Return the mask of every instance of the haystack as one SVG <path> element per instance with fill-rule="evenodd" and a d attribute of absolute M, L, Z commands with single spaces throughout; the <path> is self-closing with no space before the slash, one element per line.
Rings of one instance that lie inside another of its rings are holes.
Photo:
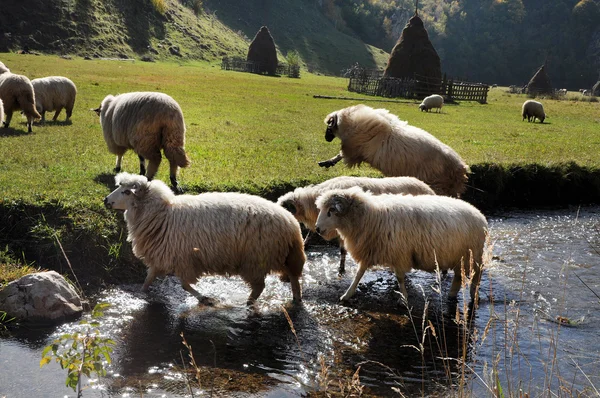
<path fill-rule="evenodd" d="M 384 73 L 385 77 L 407 78 L 424 77 L 427 82 L 419 84 L 419 91 L 423 97 L 431 94 L 438 93 L 442 77 L 441 66 L 441 61 L 435 49 L 429 39 L 428 33 L 420 17 L 415 13 L 403 30 L 399 39 L 393 49 Z"/>
<path fill-rule="evenodd" d="M 266 26 L 262 26 L 256 35 L 249 47 L 247 58 L 248 61 L 251 61 L 258 65 L 258 70 L 255 72 L 262 73 L 266 73 L 270 75 L 275 75 L 276 73 L 278 63 L 276 49 L 274 41 L 267 27 Z"/>
<path fill-rule="evenodd" d="M 550 79 L 545 69 L 545 63 L 537 71 L 534 75 L 529 82 L 527 86 L 527 94 L 552 94 L 553 91 Z"/>

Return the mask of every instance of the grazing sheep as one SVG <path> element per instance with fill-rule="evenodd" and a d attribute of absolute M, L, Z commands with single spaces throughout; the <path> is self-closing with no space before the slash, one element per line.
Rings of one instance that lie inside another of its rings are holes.
<path fill-rule="evenodd" d="M 55 111 L 52 121 L 56 121 L 62 109 L 65 108 L 66 112 L 66 120 L 70 120 L 77 93 L 77 89 L 74 83 L 69 78 L 58 76 L 51 76 L 49 77 L 34 79 L 31 82 L 34 89 L 37 111 L 41 114 L 41 121 L 45 122 L 45 112 L 50 111 Z"/>
<path fill-rule="evenodd" d="M 115 171 L 121 171 L 122 158 L 127 149 L 132 149 L 138 155 L 140 162 L 140 174 L 146 175 L 150 181 L 155 176 L 162 159 L 160 150 L 164 149 L 164 153 L 170 164 L 170 181 L 175 192 L 181 192 L 176 178 L 178 167 L 189 167 L 190 161 L 185 152 L 185 124 L 182 110 L 176 101 L 166 94 L 155 92 L 131 92 L 115 96 L 111 95 L 106 96 L 99 107 L 93 110 L 100 116 L 100 121 L 106 143 L 110 152 L 117 155 Z M 148 159 L 148 167 L 146 171 L 145 159 Z"/>
<path fill-rule="evenodd" d="M 305 240 L 305 244 L 307 242 L 311 231 L 315 231 L 315 226 L 319 211 L 316 206 L 316 201 L 317 197 L 328 190 L 349 188 L 357 186 L 374 194 L 382 194 L 387 193 L 394 194 L 423 195 L 425 194 L 434 195 L 435 193 L 428 185 L 414 177 L 396 177 L 376 178 L 360 177 L 343 176 L 333 178 L 319 184 L 298 188 L 280 197 L 277 203 L 285 208 L 292 213 L 297 220 L 302 223 L 310 230 Z M 344 247 L 343 240 L 340 240 L 340 256 L 339 273 L 345 272 L 345 263 L 346 251 Z M 333 235 L 325 237 L 328 240 L 338 237 L 335 231 L 331 231 Z"/>
<path fill-rule="evenodd" d="M 325 138 L 329 143 L 337 136 L 341 141 L 341 152 L 333 158 L 319 163 L 320 167 L 330 167 L 342 160 L 350 167 L 366 162 L 388 176 L 414 176 L 429 185 L 439 195 L 459 196 L 465 189 L 469 168 L 455 151 L 424 130 L 410 125 L 385 109 L 376 109 L 360 104 L 330 113 L 325 120 L 327 126 Z"/>
<path fill-rule="evenodd" d="M 540 102 L 532 100 L 528 100 L 523 103 L 522 108 L 522 116 L 524 121 L 527 117 L 528 122 L 535 122 L 536 117 L 542 124 L 546 117 L 544 111 L 543 106 Z"/>
<path fill-rule="evenodd" d="M 427 97 L 423 99 L 422 103 L 418 106 L 421 111 L 425 111 L 430 112 L 428 111 L 434 108 L 437 108 L 438 112 L 442 109 L 444 102 L 444 98 L 440 95 L 435 94 Z"/>
<path fill-rule="evenodd" d="M 3 102 L 6 119 L 4 122 L 5 129 L 9 127 L 12 117 L 14 111 L 21 109 L 27 118 L 28 133 L 31 133 L 33 120 L 41 117 L 36 109 L 33 87 L 29 79 L 25 76 L 11 73 L 9 69 L 4 64 L 0 62 L 0 98 Z"/>
<path fill-rule="evenodd" d="M 190 286 L 202 275 L 240 275 L 252 288 L 248 303 L 252 303 L 259 297 L 265 286 L 264 279 L 271 272 L 277 272 L 290 279 L 294 301 L 302 300 L 299 281 L 305 260 L 300 226 L 291 214 L 276 204 L 260 197 L 237 193 L 206 193 L 198 195 L 174 195 L 162 181 L 156 180 L 149 182 L 145 176 L 120 173 L 115 178 L 117 188 L 103 200 L 106 206 L 116 210 L 125 210 L 124 215 L 128 230 L 128 240 L 132 243 L 133 253 L 146 264 L 149 270 L 142 290 L 147 291 L 155 277 L 172 273 L 180 279 L 183 288 L 203 302 L 207 301 L 201 294 Z"/>
<path fill-rule="evenodd" d="M 359 268 L 350 287 L 340 299 L 344 301 L 353 296 L 357 286 L 365 271 L 372 265 L 387 265 L 393 269 L 397 277 L 402 294 L 407 298 L 407 293 L 404 283 L 404 275 L 412 269 L 419 269 L 431 272 L 435 271 L 437 263 L 441 270 L 454 270 L 454 277 L 449 294 L 449 298 L 455 298 L 461 286 L 461 267 L 464 266 L 465 275 L 470 275 L 470 263 L 474 273 L 470 290 L 471 299 L 475 300 L 475 294 L 480 280 L 483 251 L 487 233 L 487 222 L 484 216 L 473 206 L 459 199 L 440 196 L 381 195 L 375 196 L 356 187 L 344 190 L 333 190 L 325 193 L 317 199 L 317 206 L 320 211 L 316 225 L 316 231 L 326 236 L 336 229 L 344 241 L 348 251 L 359 264 Z"/>

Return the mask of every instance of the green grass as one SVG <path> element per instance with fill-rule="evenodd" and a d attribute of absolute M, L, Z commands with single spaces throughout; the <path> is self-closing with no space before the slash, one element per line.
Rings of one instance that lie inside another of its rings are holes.
<path fill-rule="evenodd" d="M 3 54 L 0 59 L 16 73 L 22 73 L 32 78 L 51 75 L 65 75 L 78 85 L 78 96 L 71 125 L 49 123 L 35 126 L 33 134 L 26 134 L 25 120 L 16 113 L 10 130 L 1 132 L 0 159 L 0 184 L 4 200 L 19 199 L 27 201 L 56 200 L 99 202 L 108 190 L 98 177 L 112 172 L 115 158 L 106 149 L 97 115 L 88 110 L 97 106 L 105 95 L 145 90 L 166 92 L 177 100 L 183 109 L 187 126 L 187 151 L 194 164 L 180 172 L 180 180 L 187 189 L 238 189 L 258 193 L 275 186 L 319 181 L 341 174 L 379 175 L 367 166 L 350 171 L 341 164 L 330 170 L 319 168 L 317 161 L 333 156 L 340 148 L 339 140 L 329 143 L 324 140 L 324 117 L 330 112 L 361 101 L 314 99 L 312 95 L 351 96 L 346 90 L 347 79 L 303 74 L 301 79 L 275 78 L 243 73 L 221 71 L 218 66 L 205 63 L 136 63 L 112 61 L 65 60 L 51 56 L 27 56 Z M 544 100 L 548 123 L 528 123 L 521 120 L 520 107 L 525 98 L 498 88 L 491 90 L 487 104 L 463 102 L 458 105 L 445 105 L 442 114 L 419 112 L 416 101 L 390 102 L 364 102 L 371 106 L 388 108 L 403 119 L 430 132 L 452 147 L 471 165 L 480 163 L 553 165 L 568 162 L 597 169 L 600 163 L 600 103 Z M 137 157 L 130 151 L 125 157 L 124 170 L 137 172 Z M 158 178 L 168 181 L 168 168 L 165 160 L 159 171 Z"/>
<path fill-rule="evenodd" d="M 0 129 L 0 242 L 14 253 L 23 253 L 23 261 L 68 274 L 64 256 L 55 243 L 58 236 L 80 278 L 92 282 L 141 278 L 143 272 L 124 240 L 126 235 L 121 215 L 103 209 L 102 200 L 112 189 L 115 157 L 106 148 L 98 118 L 92 111 L 106 95 L 142 90 L 166 92 L 182 106 L 187 126 L 186 147 L 193 165 L 180 171 L 179 179 L 184 190 L 191 193 L 212 190 L 234 190 L 257 194 L 273 199 L 296 186 L 319 182 L 338 175 L 357 175 L 380 176 L 379 172 L 366 165 L 350 170 L 341 163 L 329 170 L 318 167 L 317 162 L 332 157 L 340 150 L 339 139 L 328 144 L 324 139 L 324 118 L 329 112 L 358 103 L 362 100 L 316 99 L 312 95 L 359 98 L 346 90 L 347 79 L 314 75 L 303 71 L 301 79 L 277 78 L 245 73 L 221 71 L 219 65 L 201 62 L 153 63 L 73 59 L 67 60 L 54 56 L 0 54 L 0 59 L 14 72 L 33 78 L 52 75 L 65 75 L 77 83 L 78 95 L 71 124 L 49 122 L 45 125 L 35 125 L 32 133 L 28 135 L 24 118 L 16 112 L 10 129 Z M 597 201 L 600 192 L 600 104 L 596 102 L 543 100 L 548 115 L 547 124 L 528 123 L 521 120 L 520 109 L 525 96 L 507 94 L 504 88 L 491 89 L 487 104 L 466 102 L 445 106 L 441 114 L 419 112 L 418 101 L 379 102 L 373 97 L 363 102 L 374 107 L 385 107 L 403 119 L 430 132 L 455 149 L 473 169 L 470 184 L 485 191 L 479 195 L 465 195 L 465 199 L 479 206 L 548 204 L 546 199 L 556 197 L 561 204 L 582 200 Z M 138 172 L 138 158 L 133 152 L 127 152 L 123 165 L 124 171 Z M 156 178 L 168 181 L 168 163 L 165 159 Z"/>

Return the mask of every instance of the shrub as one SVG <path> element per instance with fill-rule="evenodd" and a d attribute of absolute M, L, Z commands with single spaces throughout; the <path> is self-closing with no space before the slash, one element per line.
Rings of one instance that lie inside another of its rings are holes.
<path fill-rule="evenodd" d="M 151 2 L 156 11 L 164 15 L 166 12 L 168 7 L 166 3 L 166 0 L 151 0 Z"/>

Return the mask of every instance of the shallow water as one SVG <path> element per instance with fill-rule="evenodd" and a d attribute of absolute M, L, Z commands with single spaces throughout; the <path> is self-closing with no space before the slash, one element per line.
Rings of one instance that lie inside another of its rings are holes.
<path fill-rule="evenodd" d="M 597 345 L 600 326 L 600 300 L 582 282 L 600 294 L 600 207 L 538 212 L 512 212 L 489 218 L 494 258 L 482 279 L 480 304 L 473 317 L 469 337 L 455 324 L 456 309 L 463 318 L 466 309 L 462 299 L 454 307 L 445 300 L 452 276 L 441 278 L 442 295 L 436 294 L 436 275 L 416 271 L 407 276 L 410 312 L 398 303 L 397 286 L 392 272 L 377 268 L 366 273 L 354 298 L 344 306 L 337 302 L 351 281 L 357 266 L 350 259 L 345 276 L 337 276 L 338 252 L 333 246 L 310 247 L 303 282 L 303 305 L 293 306 L 289 286 L 270 275 L 255 311 L 244 307 L 249 289 L 239 278 L 205 277 L 196 286 L 204 294 L 219 300 L 215 308 L 199 307 L 172 276 L 154 283 L 149 294 L 139 293 L 139 285 L 113 287 L 93 299 L 113 304 L 101 322 L 101 331 L 118 342 L 107 377 L 85 382 L 94 386 L 83 393 L 87 397 L 191 396 L 182 366 L 189 363 L 188 350 L 183 347 L 181 332 L 192 348 L 194 358 L 202 370 L 204 385 L 194 387 L 193 395 L 236 396 L 297 396 L 313 391 L 338 391 L 340 379 L 347 387 L 357 366 L 364 391 L 377 395 L 391 395 L 393 386 L 405 394 L 444 395 L 457 384 L 462 374 L 473 381 L 468 384 L 473 396 L 485 396 L 494 364 L 504 392 L 522 390 L 533 395 L 561 389 L 595 396 L 592 385 L 600 389 L 600 349 Z M 0 396 L 13 397 L 76 396 L 64 386 L 65 373 L 54 363 L 38 369 L 42 348 L 62 332 L 71 332 L 80 327 L 76 322 L 51 330 L 15 331 L 16 336 L 0 338 Z M 577 326 L 558 325 L 556 316 L 581 321 Z M 327 381 L 319 378 L 324 366 L 329 366 Z M 465 371 L 457 360 L 466 351 Z M 424 336 L 421 329 L 430 325 Z"/>

